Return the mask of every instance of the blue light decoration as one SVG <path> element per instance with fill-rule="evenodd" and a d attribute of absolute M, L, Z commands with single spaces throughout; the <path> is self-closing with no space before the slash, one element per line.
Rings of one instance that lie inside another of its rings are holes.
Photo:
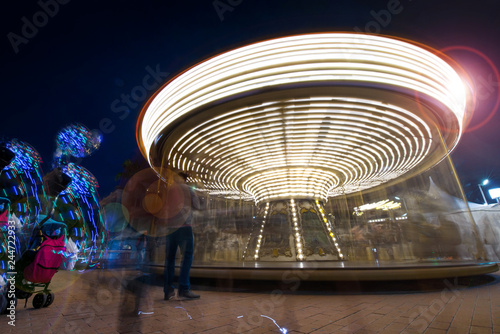
<path fill-rule="evenodd" d="M 9 140 L 2 140 L 3 144 L 10 150 L 15 153 L 15 157 L 11 163 L 3 169 L 6 170 L 11 168 L 15 169 L 18 173 L 38 171 L 42 162 L 42 160 L 39 154 L 33 147 L 28 144 L 23 142 L 16 139 Z"/>
<path fill-rule="evenodd" d="M 83 167 L 71 162 L 62 166 L 62 172 L 71 177 L 72 181 L 65 190 L 59 194 L 60 202 L 57 206 L 61 209 L 66 206 L 69 210 L 68 215 L 73 221 L 77 217 L 82 217 L 83 225 L 70 229 L 69 233 L 77 246 L 80 250 L 79 259 L 79 264 L 75 265 L 75 269 L 81 269 L 82 267 L 91 268 L 95 267 L 104 254 L 102 250 L 106 248 L 108 234 L 106 224 L 100 209 L 97 189 L 98 187 L 98 182 L 92 173 Z M 98 238 L 101 234 L 103 238 Z"/>
<path fill-rule="evenodd" d="M 55 167 L 68 163 L 71 157 L 78 158 L 82 158 L 90 155 L 99 148 L 103 137 L 96 131 L 91 131 L 86 127 L 78 122 L 65 127 L 58 133 L 56 141 L 57 146 L 57 150 L 54 156 L 55 161 L 54 162 Z"/>
<path fill-rule="evenodd" d="M 10 247 L 14 248 L 14 254 L 20 256 L 31 234 L 30 220 L 37 215 L 42 209 L 43 204 L 39 197 L 39 189 L 43 193 L 43 186 L 41 174 L 41 166 L 42 160 L 38 152 L 30 145 L 17 139 L 9 139 L 1 138 L 0 144 L 15 154 L 11 162 L 0 170 L 0 196 L 7 198 L 10 202 L 8 209 L 8 219 L 15 222 L 14 227 L 14 235 L 9 235 L 4 231 L 0 231 L 0 274 L 3 281 L 12 275 L 8 271 L 7 260 L 12 260 L 9 256 L 6 251 Z M 14 220 L 14 215 L 17 219 Z"/>
<path fill-rule="evenodd" d="M 63 129 L 57 136 L 57 150 L 54 161 L 56 166 L 73 179 L 66 189 L 57 196 L 49 194 L 47 184 L 43 182 L 42 160 L 38 152 L 30 145 L 17 139 L 8 139 L 0 138 L 0 145 L 4 146 L 15 154 L 12 162 L 0 171 L 0 196 L 6 197 L 11 200 L 11 214 L 19 218 L 21 226 L 17 225 L 16 232 L 16 254 L 21 254 L 28 244 L 33 231 L 33 227 L 43 219 L 44 215 L 53 215 L 54 219 L 65 223 L 68 228 L 68 237 L 71 237 L 76 246 L 78 253 L 79 267 L 71 270 L 85 270 L 96 267 L 106 250 L 108 234 L 99 203 L 97 190 L 98 185 L 96 178 L 86 169 L 70 161 L 90 155 L 100 146 L 101 138 L 99 134 L 91 131 L 82 125 L 76 124 Z M 7 240 L 3 233 L 0 233 L 0 274 L 5 282 L 7 275 L 4 258 Z M 65 256 L 74 255 L 69 252 L 65 252 Z M 52 208 L 56 209 L 51 213 Z"/>
<path fill-rule="evenodd" d="M 66 165 L 62 166 L 62 172 L 71 177 L 72 180 L 68 187 L 60 194 L 64 194 L 68 193 L 77 198 L 84 196 L 92 196 L 96 194 L 98 186 L 98 182 L 91 172 L 84 168 L 74 163 L 69 163 Z"/>
<path fill-rule="evenodd" d="M 1 189 L 4 196 L 11 197 L 14 202 L 18 202 L 12 208 L 17 217 L 23 221 L 31 217 L 35 216 L 42 211 L 42 201 L 40 201 L 39 194 L 44 194 L 42 183 L 42 169 L 41 167 L 42 159 L 40 155 L 32 146 L 27 143 L 17 139 L 11 139 L 1 138 L 0 143 L 15 154 L 14 160 L 2 170 L 2 178 L 5 177 L 5 182 Z"/>
<path fill-rule="evenodd" d="M 97 193 L 98 184 L 96 178 L 85 168 L 71 161 L 82 158 L 90 155 L 100 147 L 102 138 L 98 131 L 91 131 L 85 126 L 79 123 L 74 123 L 65 127 L 58 133 L 56 141 L 57 149 L 54 155 L 53 166 L 62 168 L 63 173 L 71 177 L 72 181 L 65 190 L 60 193 L 61 203 L 57 205 L 65 208 L 74 222 L 76 217 L 81 217 L 82 225 L 69 231 L 74 233 L 72 237 L 80 250 L 80 264 L 89 263 L 85 267 L 92 268 L 102 256 L 106 247 L 108 234 L 102 210 L 99 205 L 98 192 Z M 97 238 L 100 234 L 103 238 Z"/>
<path fill-rule="evenodd" d="M 63 173 L 70 177 L 71 181 L 67 188 L 60 193 L 56 200 L 56 205 L 59 219 L 65 221 L 68 226 L 68 237 L 72 239 L 78 249 L 78 260 L 74 270 L 88 269 L 94 267 L 101 257 L 102 250 L 106 248 L 108 234 L 99 203 L 97 188 L 98 184 L 97 180 L 91 172 L 76 163 L 76 160 L 90 155 L 100 147 L 102 138 L 98 131 L 92 131 L 82 124 L 74 123 L 65 127 L 58 132 L 56 140 L 57 149 L 54 155 L 52 168 L 61 168 Z M 98 239 L 94 236 L 102 234 L 104 238 Z"/>

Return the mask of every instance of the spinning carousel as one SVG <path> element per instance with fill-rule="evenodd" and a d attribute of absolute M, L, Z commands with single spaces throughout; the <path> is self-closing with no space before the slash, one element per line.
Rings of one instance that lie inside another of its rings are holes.
<path fill-rule="evenodd" d="M 255 272 L 281 273 L 283 268 L 305 268 L 312 265 L 342 272 L 370 268 L 372 280 L 382 266 L 391 269 L 417 267 L 421 269 L 435 263 L 440 267 L 467 266 L 482 271 L 495 270 L 492 265 L 486 269 L 477 263 L 485 259 L 474 221 L 465 214 L 454 220 L 462 236 L 451 257 L 442 249 L 420 257 L 418 237 L 408 238 L 408 226 L 419 225 L 439 228 L 439 217 L 450 214 L 456 208 L 431 206 L 432 198 L 417 200 L 418 194 L 426 193 L 432 179 L 439 180 L 439 186 L 462 201 L 466 211 L 467 205 L 449 157 L 467 125 L 473 108 L 473 94 L 464 71 L 449 57 L 429 47 L 398 38 L 354 33 L 316 33 L 272 39 L 233 49 L 202 61 L 177 75 L 159 89 L 143 108 L 137 124 L 137 138 L 140 149 L 160 178 L 165 179 L 162 170 L 182 171 L 192 175 L 188 180 L 206 202 L 205 209 L 196 215 L 195 224 L 198 267 L 213 270 L 251 269 Z M 394 237 L 381 239 L 379 231 Z M 430 270 L 428 276 L 444 274 Z M 392 276 L 385 271 L 383 277 Z"/>

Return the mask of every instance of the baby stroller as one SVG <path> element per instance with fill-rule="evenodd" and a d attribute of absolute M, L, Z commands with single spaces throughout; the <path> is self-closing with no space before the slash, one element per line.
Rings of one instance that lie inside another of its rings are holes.
<path fill-rule="evenodd" d="M 48 307 L 54 302 L 54 295 L 48 288 L 52 278 L 59 268 L 63 259 L 66 246 L 66 241 L 67 227 L 65 223 L 58 222 L 46 217 L 35 228 L 29 243 L 29 247 L 23 254 L 17 265 L 17 273 L 15 278 L 16 286 L 16 297 L 19 299 L 26 299 L 26 304 L 31 295 L 35 294 L 32 303 L 34 308 Z"/>
<path fill-rule="evenodd" d="M 63 260 L 66 248 L 67 225 L 61 222 L 54 221 L 51 217 L 53 210 L 51 209 L 49 214 L 36 225 L 32 232 L 31 237 L 28 243 L 28 248 L 23 252 L 21 257 L 16 266 L 16 274 L 15 279 L 17 299 L 26 299 L 25 306 L 29 298 L 35 293 L 32 303 L 34 308 L 48 307 L 54 302 L 54 295 L 48 288 L 52 278 L 59 268 Z M 45 180 L 48 188 L 49 195 L 56 197 L 68 186 L 71 181 L 70 177 L 63 173 L 61 169 L 57 168 L 48 174 Z"/>
<path fill-rule="evenodd" d="M 48 215 L 35 225 L 28 243 L 21 242 L 15 235 L 16 257 L 21 254 L 21 256 L 2 278 L 0 282 L 1 312 L 4 313 L 4 304 L 17 304 L 17 299 L 26 299 L 25 307 L 29 297 L 34 294 L 33 303 L 34 308 L 46 307 L 53 303 L 54 295 L 48 288 L 53 276 L 57 271 L 62 261 L 65 250 L 67 230 L 66 224 L 51 219 L 58 196 L 72 181 L 70 177 L 62 172 L 62 168 L 55 168 L 43 178 L 43 195 L 54 200 L 49 202 Z M 7 148 L 0 145 L 0 175 L 5 167 L 15 159 L 16 154 Z M 10 202 L 7 197 L 8 207 L 10 212 Z M 15 232 L 8 230 L 10 236 Z M 1 271 L 7 271 L 3 266 Z M 14 261 L 13 255 L 9 260 Z M 11 216 L 9 211 L 6 216 Z M 5 284 L 7 279 L 9 283 Z M 21 232 L 20 235 L 25 235 Z"/>

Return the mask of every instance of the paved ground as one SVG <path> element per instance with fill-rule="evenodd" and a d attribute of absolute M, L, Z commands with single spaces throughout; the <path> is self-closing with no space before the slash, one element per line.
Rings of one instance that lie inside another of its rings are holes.
<path fill-rule="evenodd" d="M 195 281 L 194 290 L 202 295 L 201 300 L 181 301 L 164 301 L 161 284 L 150 276 L 137 276 L 137 272 L 116 270 L 98 270 L 84 274 L 60 272 L 54 277 L 55 301 L 49 308 L 33 309 L 30 301 L 25 309 L 24 300 L 19 303 L 16 312 L 15 327 L 8 325 L 6 315 L 0 321 L 0 333 L 218 333 L 434 333 L 500 333 L 500 272 L 471 278 L 381 283 L 325 283 L 303 282 L 297 273 L 290 272 L 282 282 L 271 282 Z"/>

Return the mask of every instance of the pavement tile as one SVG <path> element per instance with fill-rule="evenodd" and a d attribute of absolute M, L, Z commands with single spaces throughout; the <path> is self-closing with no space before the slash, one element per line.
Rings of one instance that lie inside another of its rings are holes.
<path fill-rule="evenodd" d="M 352 323 L 348 325 L 341 328 L 340 331 L 349 333 L 353 333 L 358 331 L 363 328 L 363 325 L 361 325 L 356 323 Z"/>
<path fill-rule="evenodd" d="M 403 329 L 407 327 L 408 325 L 409 324 L 399 323 L 392 323 L 384 328 L 383 331 L 383 332 L 388 334 L 391 333 L 401 333 Z"/>
<path fill-rule="evenodd" d="M 443 330 L 447 330 L 449 328 L 450 324 L 449 322 L 440 322 L 435 320 L 428 326 L 431 328 Z"/>
<path fill-rule="evenodd" d="M 492 328 L 480 327 L 475 326 L 471 326 L 469 334 L 488 334 L 493 333 Z"/>
<path fill-rule="evenodd" d="M 114 328 L 109 327 L 105 328 L 98 328 L 96 329 L 96 333 L 103 334 L 111 334 L 120 333 Z"/>
<path fill-rule="evenodd" d="M 425 334 L 446 334 L 446 330 L 431 328 L 427 329 L 424 333 Z"/>
<path fill-rule="evenodd" d="M 469 333 L 470 329 L 470 327 L 457 327 L 453 326 L 455 327 L 450 327 L 447 332 L 447 334 L 458 334 Z"/>
<path fill-rule="evenodd" d="M 355 332 L 355 334 L 375 334 L 379 332 L 376 330 L 374 330 L 366 328 L 363 328 Z"/>

